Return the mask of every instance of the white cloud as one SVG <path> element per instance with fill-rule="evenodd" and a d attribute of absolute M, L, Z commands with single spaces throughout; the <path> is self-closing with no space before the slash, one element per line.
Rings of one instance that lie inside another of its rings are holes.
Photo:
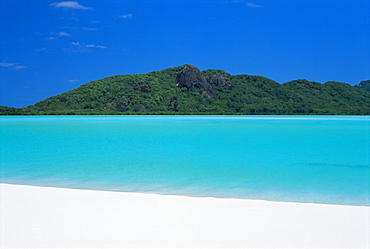
<path fill-rule="evenodd" d="M 41 49 L 37 49 L 34 51 L 39 52 L 46 52 L 49 50 L 46 48 L 39 48 Z"/>
<path fill-rule="evenodd" d="M 91 45 L 84 45 L 88 48 L 100 48 L 105 49 L 108 47 L 104 46 L 92 44 L 89 44 Z"/>
<path fill-rule="evenodd" d="M 13 69 L 15 70 L 27 68 L 26 66 L 15 66 Z"/>
<path fill-rule="evenodd" d="M 67 80 L 71 83 L 74 83 L 78 81 L 77 79 L 76 79 Z"/>
<path fill-rule="evenodd" d="M 86 10 L 91 9 L 93 8 L 82 6 L 84 5 L 80 5 L 77 1 L 65 1 L 57 3 L 52 3 L 51 5 L 58 8 L 68 8 L 77 9 Z"/>
<path fill-rule="evenodd" d="M 8 68 L 12 70 L 17 70 L 27 68 L 26 66 L 18 65 L 17 64 L 19 63 L 0 63 L 0 66 L 3 67 Z"/>
<path fill-rule="evenodd" d="M 50 32 L 49 34 L 53 36 L 51 36 L 46 38 L 46 40 L 55 40 L 59 39 L 56 37 L 69 37 L 72 35 L 66 32 Z"/>
<path fill-rule="evenodd" d="M 91 28 L 85 27 L 81 30 L 88 31 L 95 31 L 98 29 L 94 28 Z"/>
<path fill-rule="evenodd" d="M 66 32 L 53 32 L 50 34 L 62 37 L 63 36 L 70 36 L 72 35 Z"/>
<path fill-rule="evenodd" d="M 79 42 L 72 42 L 71 45 L 78 46 L 85 48 L 96 48 L 107 49 L 107 47 L 106 46 L 91 44 L 87 44 L 89 45 L 82 44 Z"/>
<path fill-rule="evenodd" d="M 133 14 L 124 14 L 126 15 L 121 15 L 120 18 L 122 18 L 129 19 L 133 17 Z"/>
<path fill-rule="evenodd" d="M 257 7 L 264 7 L 262 5 L 258 5 L 253 3 L 247 3 L 246 5 L 249 7 L 257 8 L 255 7 L 259 8 Z"/>
<path fill-rule="evenodd" d="M 11 67 L 15 65 L 15 63 L 0 63 L 0 66 L 3 67 Z"/>
<path fill-rule="evenodd" d="M 52 53 L 56 52 L 75 53 L 91 53 L 95 51 L 97 50 L 95 49 L 110 49 L 106 46 L 93 44 L 88 44 L 82 43 L 78 41 L 74 41 L 76 42 L 70 42 L 68 47 L 57 48 L 51 49 L 53 48 L 42 48 L 35 50 L 38 52 Z"/>

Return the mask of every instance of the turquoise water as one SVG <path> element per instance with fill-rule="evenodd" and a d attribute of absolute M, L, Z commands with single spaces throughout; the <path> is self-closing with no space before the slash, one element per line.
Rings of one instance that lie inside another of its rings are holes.
<path fill-rule="evenodd" d="M 1 183 L 122 191 L 229 198 L 238 198 L 350 205 L 370 205 L 370 117 L 356 116 L 29 116 L 0 117 L 1 133 Z"/>

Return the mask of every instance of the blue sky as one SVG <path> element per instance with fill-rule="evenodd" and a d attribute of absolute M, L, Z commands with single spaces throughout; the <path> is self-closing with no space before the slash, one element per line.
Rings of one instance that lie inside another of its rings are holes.
<path fill-rule="evenodd" d="M 370 4 L 368 0 L 209 0 L 91 0 L 65 1 L 42 0 L 0 0 L 0 35 L 1 39 L 0 62 L 1 91 L 0 96 L 0 105 L 19 107 L 27 106 L 49 97 L 75 88 L 85 83 L 105 77 L 121 74 L 132 74 L 145 73 L 186 64 L 193 64 L 202 70 L 209 69 L 222 69 L 233 75 L 240 74 L 261 75 L 282 83 L 297 79 L 306 79 L 322 83 L 333 80 L 355 85 L 360 81 L 369 79 L 370 59 L 370 39 L 369 22 Z"/>

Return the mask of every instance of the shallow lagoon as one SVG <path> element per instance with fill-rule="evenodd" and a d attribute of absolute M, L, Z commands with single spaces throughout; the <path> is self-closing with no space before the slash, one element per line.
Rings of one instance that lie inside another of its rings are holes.
<path fill-rule="evenodd" d="M 2 154 L 1 169 L 1 182 L 30 185 L 140 192 L 196 196 L 255 199 L 298 202 L 307 202 L 352 205 L 370 205 L 370 117 L 364 116 L 24 116 L 18 117 L 0 117 Z"/>

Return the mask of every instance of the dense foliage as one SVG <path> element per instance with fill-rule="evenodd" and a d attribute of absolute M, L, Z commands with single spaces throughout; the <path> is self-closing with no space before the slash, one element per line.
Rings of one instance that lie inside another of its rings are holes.
<path fill-rule="evenodd" d="M 120 75 L 109 77 L 88 83 L 68 92 L 46 99 L 26 108 L 14 108 L 0 107 L 0 111 L 4 114 L 151 114 L 370 114 L 370 93 L 360 88 L 337 82 L 329 82 L 322 84 L 305 80 L 297 80 L 282 84 L 260 76 L 240 75 L 233 76 L 221 70 L 206 70 L 201 72 L 197 68 L 190 65 L 183 66 L 137 75 Z"/>
<path fill-rule="evenodd" d="M 366 90 L 366 91 L 370 92 L 370 80 L 366 80 L 368 81 L 362 81 L 358 83 L 355 87 L 359 88 L 360 89 Z"/>

